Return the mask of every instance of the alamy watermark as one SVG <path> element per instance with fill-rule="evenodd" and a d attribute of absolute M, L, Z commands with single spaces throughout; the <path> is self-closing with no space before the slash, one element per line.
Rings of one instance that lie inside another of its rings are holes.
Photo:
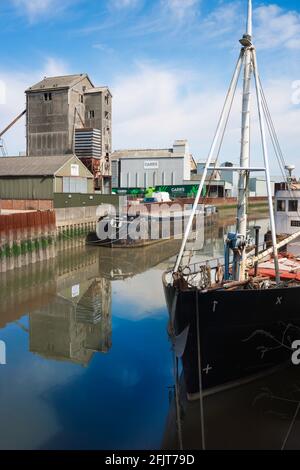
<path fill-rule="evenodd" d="M 0 366 L 2 365 L 6 365 L 6 343 L 4 341 L 0 340 Z"/>
<path fill-rule="evenodd" d="M 292 355 L 292 358 L 291 358 L 293 365 L 297 365 L 296 366 L 300 365 L 300 340 L 295 340 L 292 344 L 292 349 L 295 350 Z"/>
<path fill-rule="evenodd" d="M 169 203 L 137 204 L 127 203 L 127 198 L 120 198 L 121 204 L 117 209 L 111 205 L 106 211 L 104 207 L 99 206 L 97 210 L 98 221 L 96 231 L 98 239 L 102 241 L 109 240 L 127 240 L 131 241 L 146 240 L 159 240 L 182 239 L 189 223 L 192 212 L 192 204 Z M 205 223 L 205 211 L 204 206 L 199 205 L 196 210 L 191 223 L 191 238 L 198 240 L 203 237 Z"/>

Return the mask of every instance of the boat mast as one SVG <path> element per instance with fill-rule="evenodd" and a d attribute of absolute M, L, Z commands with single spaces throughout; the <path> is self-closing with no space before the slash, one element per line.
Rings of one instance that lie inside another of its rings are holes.
<path fill-rule="evenodd" d="M 228 91 L 226 97 L 225 101 L 215 134 L 206 163 L 200 183 L 195 199 L 190 217 L 186 228 L 183 240 L 181 246 L 174 268 L 173 272 L 177 272 L 181 266 L 182 259 L 185 251 L 186 246 L 192 227 L 193 222 L 202 193 L 210 166 L 215 152 L 217 147 L 218 142 L 222 133 L 223 127 L 227 120 L 230 112 L 230 102 L 232 101 L 239 79 L 241 71 L 243 58 L 243 49 L 240 53 Z"/>
<path fill-rule="evenodd" d="M 245 266 L 246 254 L 245 244 L 247 236 L 247 224 L 248 220 L 247 213 L 247 204 L 249 188 L 249 175 L 250 153 L 250 119 L 251 97 L 252 58 L 251 51 L 252 47 L 252 0 L 248 0 L 247 32 L 240 41 L 243 46 L 244 54 L 244 74 L 243 93 L 242 116 L 241 153 L 240 151 L 240 167 L 245 169 L 239 174 L 238 193 L 237 222 L 236 231 L 240 241 L 239 249 L 235 250 L 233 267 L 236 269 L 233 275 L 234 280 L 239 281 L 244 281 L 246 274 Z"/>
<path fill-rule="evenodd" d="M 216 132 L 205 167 L 195 200 L 190 218 L 186 228 L 184 237 L 178 257 L 173 271 L 177 273 L 180 268 L 193 221 L 206 179 L 220 137 L 222 142 L 222 130 L 228 119 L 232 102 L 235 92 L 242 66 L 244 65 L 243 100 L 242 107 L 242 126 L 240 166 L 235 170 L 239 171 L 238 201 L 236 233 L 227 238 L 225 251 L 232 249 L 234 253 L 232 277 L 236 281 L 244 281 L 246 277 L 247 263 L 246 247 L 247 243 L 247 203 L 249 195 L 249 179 L 250 171 L 258 171 L 254 168 L 250 168 L 250 119 L 251 97 L 251 80 L 253 73 L 255 78 L 257 101 L 264 161 L 265 167 L 259 171 L 265 171 L 269 205 L 270 222 L 272 235 L 274 260 L 277 284 L 280 284 L 280 276 L 275 222 L 267 146 L 262 95 L 256 56 L 256 50 L 252 43 L 252 0 L 248 0 L 248 9 L 246 33 L 240 41 L 242 48 L 226 98 Z M 229 276 L 229 262 L 227 271 Z"/>

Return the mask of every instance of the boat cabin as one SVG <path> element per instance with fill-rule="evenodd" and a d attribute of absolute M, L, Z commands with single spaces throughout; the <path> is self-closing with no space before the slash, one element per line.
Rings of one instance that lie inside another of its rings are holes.
<path fill-rule="evenodd" d="M 300 182 L 295 181 L 289 185 L 285 183 L 281 183 L 276 185 L 275 192 L 275 214 L 276 230 L 278 235 L 292 235 L 300 230 Z"/>

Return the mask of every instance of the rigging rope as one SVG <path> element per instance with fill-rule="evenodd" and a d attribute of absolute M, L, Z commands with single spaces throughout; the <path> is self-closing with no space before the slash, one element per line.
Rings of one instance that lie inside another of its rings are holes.
<path fill-rule="evenodd" d="M 218 147 L 218 149 L 213 167 L 211 170 L 211 174 L 207 185 L 208 189 L 202 199 L 202 204 L 205 205 L 205 201 L 207 201 L 209 194 L 209 189 L 210 189 L 214 174 L 214 172 L 218 162 L 220 153 L 224 139 L 225 134 L 228 124 L 236 92 L 238 84 L 238 80 L 237 79 L 235 86 L 232 91 L 229 103 L 229 107 L 223 129 Z M 182 268 L 183 271 L 190 263 L 192 258 L 193 253 L 197 251 L 198 250 L 192 249 L 194 250 L 188 250 L 189 252 L 189 256 L 188 261 L 185 267 Z M 245 58 L 243 58 L 244 62 Z"/>
<path fill-rule="evenodd" d="M 279 141 L 275 127 L 268 105 L 266 98 L 261 81 L 260 80 L 260 85 L 262 97 L 263 107 L 264 112 L 266 121 L 276 157 L 283 177 L 283 179 L 287 186 L 287 190 L 291 198 L 292 199 L 296 199 L 290 187 L 285 171 L 286 163 Z M 300 219 L 300 211 L 298 206 L 296 213 Z"/>

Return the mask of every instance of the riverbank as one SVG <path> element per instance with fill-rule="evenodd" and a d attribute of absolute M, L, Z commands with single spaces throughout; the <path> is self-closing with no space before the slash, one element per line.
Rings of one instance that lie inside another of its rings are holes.
<path fill-rule="evenodd" d="M 269 213 L 268 203 L 266 202 L 253 202 L 249 204 L 249 209 L 248 214 L 253 216 L 254 215 L 265 216 L 267 217 Z M 219 205 L 217 206 L 219 213 L 220 217 L 224 218 L 231 215 L 236 214 L 237 208 L 237 204 L 222 204 L 224 205 Z"/>

